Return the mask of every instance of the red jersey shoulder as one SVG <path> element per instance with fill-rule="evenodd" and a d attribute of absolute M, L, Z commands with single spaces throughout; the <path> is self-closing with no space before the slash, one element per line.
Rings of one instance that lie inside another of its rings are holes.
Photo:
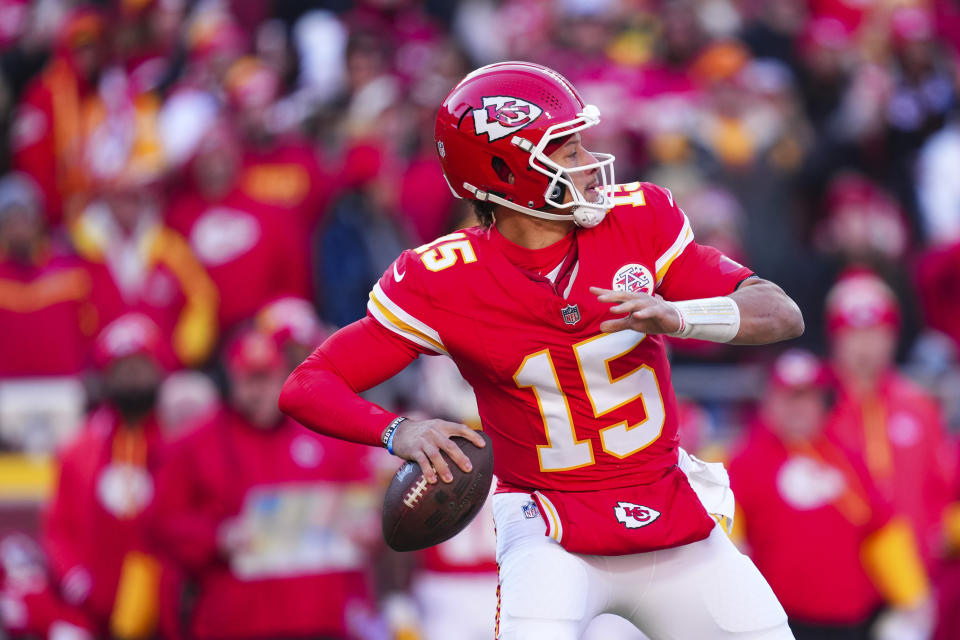
<path fill-rule="evenodd" d="M 647 182 L 634 182 L 613 186 L 610 196 L 614 206 L 607 216 L 619 233 L 626 234 L 638 246 L 643 247 L 655 263 L 656 279 L 659 284 L 672 262 L 693 242 L 694 237 L 688 218 L 674 200 L 669 189 Z"/>
<path fill-rule="evenodd" d="M 654 239 L 658 244 L 667 240 L 672 243 L 684 226 L 688 224 L 685 214 L 675 201 L 670 190 L 653 183 L 636 181 L 631 183 L 616 185 L 612 188 L 610 197 L 614 206 L 608 214 L 621 225 L 641 227 L 647 237 Z"/>
<path fill-rule="evenodd" d="M 414 343 L 424 353 L 446 354 L 447 350 L 439 334 L 439 322 L 436 318 L 438 306 L 435 301 L 455 295 L 466 276 L 465 271 L 478 262 L 477 244 L 487 231 L 475 227 L 446 235 L 416 248 L 404 251 L 386 271 L 371 291 L 368 312 L 372 317 L 389 330 Z"/>

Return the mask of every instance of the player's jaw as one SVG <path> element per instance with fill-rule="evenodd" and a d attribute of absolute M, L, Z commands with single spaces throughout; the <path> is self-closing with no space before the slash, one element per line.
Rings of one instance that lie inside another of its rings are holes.
<path fill-rule="evenodd" d="M 583 172 L 572 171 L 567 173 L 567 178 L 580 193 L 585 200 L 590 203 L 596 203 L 600 201 L 601 196 L 600 192 L 601 186 L 596 169 Z M 565 202 L 572 201 L 572 194 L 566 193 Z"/>
<path fill-rule="evenodd" d="M 581 192 L 586 200 L 591 203 L 595 203 L 599 202 L 601 196 L 600 193 L 600 183 L 596 177 L 596 171 L 594 171 L 589 182 L 585 188 L 580 188 Z"/>
<path fill-rule="evenodd" d="M 597 161 L 596 157 L 583 147 L 580 134 L 576 133 L 568 138 L 564 144 L 548 157 L 560 167 L 567 169 L 564 173 L 566 178 L 580 193 L 587 202 L 596 203 L 600 201 L 601 197 L 600 190 L 601 186 L 597 168 L 581 169 L 580 167 L 595 165 Z M 564 198 L 564 203 L 570 202 L 573 198 L 571 193 L 567 192 Z"/>

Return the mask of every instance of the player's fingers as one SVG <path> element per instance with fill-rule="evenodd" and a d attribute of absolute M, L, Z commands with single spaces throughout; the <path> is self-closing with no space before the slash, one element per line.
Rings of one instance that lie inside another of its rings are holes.
<path fill-rule="evenodd" d="M 441 445 L 442 450 L 446 452 L 454 463 L 464 472 L 470 472 L 472 469 L 472 464 L 467 456 L 463 452 L 457 444 L 450 439 L 446 439 Z"/>
<path fill-rule="evenodd" d="M 615 306 L 611 307 L 610 311 L 613 313 L 622 313 L 626 314 L 650 307 L 654 301 L 647 297 L 640 297 L 625 301 Z"/>
<path fill-rule="evenodd" d="M 460 424 L 455 434 L 456 435 L 462 436 L 478 447 L 483 448 L 487 443 L 479 433 L 479 432 L 465 425 Z"/>
<path fill-rule="evenodd" d="M 452 474 L 446 461 L 440 453 L 440 448 L 433 444 L 429 444 L 424 447 L 425 452 L 437 474 L 444 482 L 451 482 L 453 478 Z"/>
<path fill-rule="evenodd" d="M 652 307 L 649 307 L 634 311 L 630 314 L 632 318 L 638 320 L 645 320 L 653 318 L 658 315 L 656 310 Z"/>
<path fill-rule="evenodd" d="M 426 455 L 423 451 L 417 451 L 412 458 L 419 466 L 426 480 L 431 484 L 436 483 L 437 479 L 436 473 Z"/>
<path fill-rule="evenodd" d="M 597 287 L 590 287 L 590 292 L 597 296 L 597 297 L 600 302 L 620 302 L 628 299 L 632 294 L 626 292 L 604 289 Z"/>
<path fill-rule="evenodd" d="M 608 320 L 601 323 L 600 330 L 606 333 L 611 333 L 631 328 L 630 320 L 629 317 L 625 317 L 612 320 Z"/>

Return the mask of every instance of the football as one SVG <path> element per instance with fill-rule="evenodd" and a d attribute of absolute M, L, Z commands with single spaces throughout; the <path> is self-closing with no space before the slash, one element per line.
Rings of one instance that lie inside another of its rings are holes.
<path fill-rule="evenodd" d="M 488 495 L 493 475 L 493 452 L 489 436 L 479 431 L 487 445 L 481 449 L 462 437 L 452 437 L 473 465 L 471 473 L 464 473 L 445 453 L 441 452 L 449 465 L 454 479 L 449 483 L 439 480 L 434 484 L 429 484 L 416 462 L 408 461 L 398 469 L 386 491 L 382 515 L 383 534 L 388 546 L 397 551 L 411 551 L 425 548 L 446 541 L 465 528 L 482 507 Z"/>

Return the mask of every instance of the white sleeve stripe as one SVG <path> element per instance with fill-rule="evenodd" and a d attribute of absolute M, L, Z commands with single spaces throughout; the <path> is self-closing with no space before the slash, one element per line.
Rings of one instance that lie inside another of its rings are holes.
<path fill-rule="evenodd" d="M 373 317 L 384 327 L 394 333 L 420 346 L 442 355 L 446 355 L 446 351 L 442 350 L 433 344 L 413 332 L 404 330 L 397 326 L 385 315 L 381 311 L 372 299 L 368 301 L 367 308 Z"/>
<path fill-rule="evenodd" d="M 371 295 L 391 313 L 397 317 L 400 321 L 409 325 L 413 328 L 441 345 L 443 344 L 438 332 L 425 323 L 412 316 L 389 298 L 384 292 L 380 286 L 378 281 L 374 286 Z"/>
<path fill-rule="evenodd" d="M 656 260 L 655 267 L 657 285 L 661 282 L 673 260 L 680 255 L 683 251 L 693 240 L 694 236 L 687 216 L 683 213 L 684 219 L 684 223 L 674 243 Z"/>

